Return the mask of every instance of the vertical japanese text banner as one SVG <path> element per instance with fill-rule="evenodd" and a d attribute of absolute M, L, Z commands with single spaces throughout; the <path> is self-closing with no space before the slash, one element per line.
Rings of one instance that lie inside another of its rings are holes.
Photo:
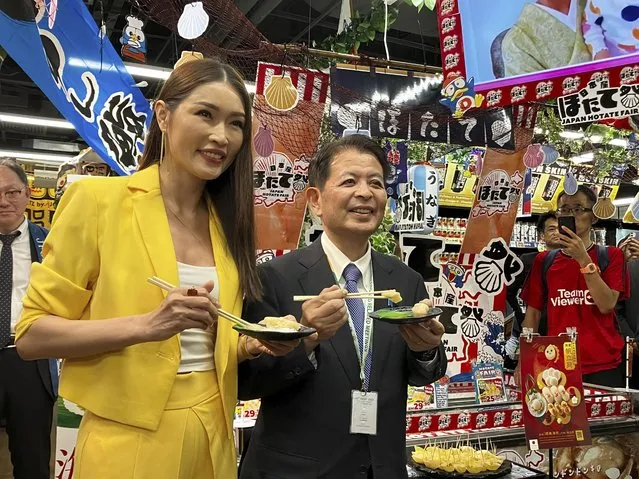
<path fill-rule="evenodd" d="M 308 169 L 310 161 L 316 150 L 329 82 L 329 75 L 320 72 L 285 66 L 263 63 L 259 63 L 256 82 L 256 93 L 253 106 L 254 185 L 257 245 L 257 249 L 296 249 L 303 223 L 306 205 L 305 191 L 308 185 Z"/>
<path fill-rule="evenodd" d="M 436 169 L 430 166 L 422 165 L 414 165 L 409 168 L 408 175 L 408 183 L 398 185 L 398 199 L 390 199 L 390 207 L 394 220 L 393 231 L 432 234 L 437 225 L 438 211 L 439 180 Z"/>
<path fill-rule="evenodd" d="M 53 0 L 0 0 L 0 44 L 12 58 L 43 92 L 93 150 L 120 175 L 130 174 L 136 170 L 142 150 L 146 127 L 151 118 L 150 106 L 130 75 L 107 37 L 102 35 L 82 0 L 57 1 Z"/>

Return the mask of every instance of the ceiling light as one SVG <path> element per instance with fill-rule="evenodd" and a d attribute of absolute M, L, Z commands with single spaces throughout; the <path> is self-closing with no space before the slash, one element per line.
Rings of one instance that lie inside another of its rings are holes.
<path fill-rule="evenodd" d="M 620 198 L 616 199 L 613 201 L 613 205 L 618 206 L 627 206 L 633 203 L 635 197 L 626 197 L 624 198 Z"/>
<path fill-rule="evenodd" d="M 564 138 L 571 139 L 580 139 L 584 137 L 584 134 L 581 132 L 567 130 L 559 133 L 560 136 Z"/>
<path fill-rule="evenodd" d="M 569 160 L 573 163 L 577 164 L 586 163 L 590 162 L 594 160 L 594 154 L 593 152 L 589 152 L 581 155 L 570 158 Z"/>
<path fill-rule="evenodd" d="M 48 127 L 75 130 L 75 127 L 68 121 L 61 119 L 48 118 L 4 113 L 0 113 L 0 121 L 9 123 Z"/>
<path fill-rule="evenodd" d="M 628 141 L 627 139 L 619 138 L 615 139 L 612 139 L 609 143 L 610 145 L 617 146 L 625 148 L 627 147 L 629 142 Z"/>
<path fill-rule="evenodd" d="M 72 160 L 75 156 L 44 153 L 32 151 L 8 150 L 0 150 L 0 157 L 9 157 L 14 158 L 17 160 L 39 160 L 61 164 Z"/>
<path fill-rule="evenodd" d="M 168 79 L 173 70 L 157 67 L 135 65 L 128 63 L 124 63 L 125 67 L 129 73 L 133 76 L 164 80 Z"/>

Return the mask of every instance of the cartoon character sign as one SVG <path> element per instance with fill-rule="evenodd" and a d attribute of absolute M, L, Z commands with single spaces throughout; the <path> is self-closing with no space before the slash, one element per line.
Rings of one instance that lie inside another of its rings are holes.
<path fill-rule="evenodd" d="M 146 63 L 146 41 L 144 32 L 142 31 L 143 25 L 143 21 L 136 17 L 130 15 L 126 17 L 127 23 L 123 31 L 119 42 L 122 44 L 121 53 L 122 57 L 131 59 L 141 63 Z"/>
<path fill-rule="evenodd" d="M 441 103 L 449 108 L 453 114 L 453 117 L 458 118 L 462 117 L 464 113 L 473 108 L 477 108 L 481 106 L 484 100 L 484 96 L 480 94 L 475 94 L 474 87 L 474 79 L 471 78 L 467 80 L 458 73 L 450 73 L 444 82 L 442 92 L 444 98 L 440 99 Z"/>

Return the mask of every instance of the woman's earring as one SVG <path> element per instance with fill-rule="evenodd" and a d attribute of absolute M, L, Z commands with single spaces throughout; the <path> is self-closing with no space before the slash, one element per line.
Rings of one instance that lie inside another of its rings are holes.
<path fill-rule="evenodd" d="M 165 134 L 164 130 L 162 130 L 161 139 L 161 143 L 160 156 L 159 161 L 160 165 L 162 164 L 164 157 L 164 152 L 165 138 Z"/>

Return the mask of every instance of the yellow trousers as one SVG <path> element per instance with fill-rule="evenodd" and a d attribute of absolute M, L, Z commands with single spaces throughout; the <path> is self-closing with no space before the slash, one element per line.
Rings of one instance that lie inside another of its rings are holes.
<path fill-rule="evenodd" d="M 232 479 L 237 477 L 236 454 L 233 441 L 227 438 L 224 414 L 215 371 L 178 374 L 157 432 L 119 423 L 99 417 L 87 411 L 80 425 L 77 442 L 74 479 Z"/>

